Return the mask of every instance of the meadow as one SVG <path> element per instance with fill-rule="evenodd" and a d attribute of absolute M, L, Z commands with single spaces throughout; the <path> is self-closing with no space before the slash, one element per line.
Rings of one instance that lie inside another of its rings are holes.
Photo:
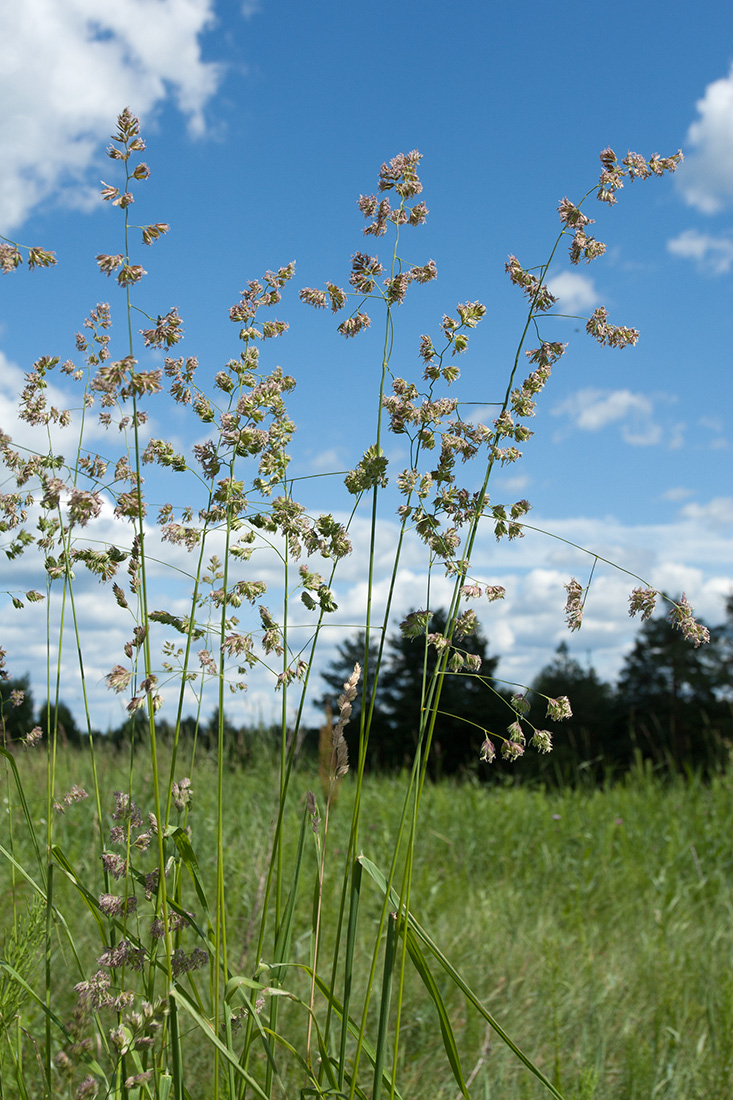
<path fill-rule="evenodd" d="M 17 407 L 18 442 L 0 431 L 2 537 L 13 605 L 46 604 L 44 725 L 12 724 L 27 704 L 0 651 L 3 803 L 7 822 L 0 847 L 6 905 L 0 966 L 0 1094 L 4 1100 L 111 1097 L 115 1100 L 271 1100 L 276 1097 L 412 1100 L 421 1097 L 724 1097 L 730 1086 L 730 785 L 718 771 L 705 785 L 692 774 L 664 785 L 642 769 L 615 787 L 547 793 L 504 783 L 432 783 L 431 765 L 447 722 L 461 722 L 482 765 L 552 752 L 555 725 L 573 717 L 568 696 L 496 681 L 469 641 L 506 589 L 471 565 L 479 539 L 521 539 L 529 501 L 492 502 L 488 490 L 495 472 L 520 460 L 535 406 L 566 346 L 541 333 L 556 300 L 545 281 L 557 249 L 567 245 L 571 265 L 600 259 L 607 246 L 585 232 L 594 220 L 580 208 L 592 196 L 611 207 L 624 184 L 674 173 L 681 156 L 600 153 L 601 174 L 577 203 L 561 198 L 546 260 L 527 269 L 512 255 L 504 267 L 526 310 L 514 354 L 489 401 L 464 386 L 459 365 L 487 308 L 479 301 L 461 302 L 412 344 L 415 381 L 397 376 L 394 330 L 402 301 L 438 275 L 434 260 L 406 261 L 404 248 L 427 218 L 417 150 L 398 154 L 379 168 L 377 192 L 357 199 L 365 238 L 384 238 L 381 256 L 353 252 L 347 286 L 301 287 L 301 301 L 343 317 L 336 330 L 349 343 L 381 317 L 384 347 L 375 365 L 373 440 L 348 472 L 327 473 L 344 503 L 332 512 L 318 511 L 318 490 L 290 469 L 292 376 L 266 360 L 288 323 L 272 313 L 295 274 L 294 262 L 249 280 L 228 313 L 242 350 L 211 377 L 194 355 L 168 354 L 183 338 L 182 317 L 144 301 L 147 252 L 170 228 L 166 222 L 135 224 L 137 195 L 150 174 L 138 119 L 125 108 L 107 151 L 116 179 L 100 192 L 119 220 L 118 252 L 97 254 L 99 273 L 118 299 L 96 304 L 74 337 L 74 358 L 44 354 L 25 375 Z M 310 769 L 299 754 L 317 692 L 319 645 L 338 607 L 339 569 L 359 538 L 365 551 L 359 649 L 322 727 L 320 767 Z M 408 545 L 426 600 L 398 624 L 407 651 L 417 656 L 400 725 L 402 774 L 388 779 L 369 767 L 380 738 L 375 708 L 380 678 L 388 682 L 387 638 Z M 235 770 L 223 702 L 254 680 L 266 683 L 279 715 L 275 738 Z M 671 597 L 620 566 L 633 583 L 628 611 L 648 621 L 659 603 L 688 645 L 711 640 L 685 595 Z M 120 696 L 130 724 L 126 752 L 106 746 L 93 705 L 93 682 Z M 1 238 L 0 265 L 6 274 L 56 264 L 52 251 Z M 600 305 L 585 323 L 587 336 L 615 352 L 637 343 L 637 329 L 612 323 Z M 588 550 L 588 582 L 568 579 L 565 618 L 578 631 L 600 554 Z M 72 677 L 77 681 L 83 753 L 65 745 L 62 704 Z M 91 593 L 102 641 L 86 637 L 81 610 Z M 499 704 L 498 718 L 480 702 L 461 708 L 476 683 Z M 393 471 L 385 442 L 396 435 L 408 468 Z M 386 562 L 381 537 L 384 516 L 398 519 Z M 199 724 L 213 702 L 217 718 L 204 743 Z M 173 422 L 175 444 L 152 433 Z M 307 482 L 311 507 L 296 497 Z"/>
<path fill-rule="evenodd" d="M 733 785 L 725 774 L 705 785 L 694 778 L 659 780 L 649 770 L 639 769 L 617 786 L 548 792 L 526 786 L 457 784 L 446 780 L 426 787 L 413 868 L 415 915 L 501 1025 L 569 1100 L 624 1100 L 653 1097 L 670 1100 L 733 1096 L 733 860 L 729 840 Z M 227 874 L 224 884 L 230 954 L 244 963 L 251 949 L 277 808 L 277 768 L 262 756 L 249 768 L 225 773 Z M 437 975 L 472 1096 L 537 1098 L 547 1093 L 450 982 Z M 458 1089 L 446 1062 L 436 1007 L 416 975 L 409 976 L 409 1012 L 401 1023 L 400 1090 L 404 1097 L 454 1098 Z M 364 854 L 380 866 L 389 859 L 405 778 L 380 776 L 365 787 L 362 806 Z M 216 764 L 204 759 L 195 768 L 189 818 L 203 884 L 210 895 L 216 885 Z M 81 876 L 96 877 L 94 809 L 86 802 L 69 807 L 57 824 L 57 842 Z M 337 868 L 324 877 L 324 910 L 332 915 L 339 909 L 340 857 L 346 849 L 355 785 L 346 777 L 331 816 L 331 852 Z M 307 842 L 293 938 L 293 961 L 309 959 L 316 850 L 312 837 Z M 46 795 L 43 761 L 30 755 L 20 761 L 33 814 L 42 815 Z M 100 753 L 99 780 L 108 793 L 125 787 L 129 763 L 120 753 Z M 304 763 L 293 777 L 292 835 L 296 836 L 307 789 L 318 787 L 318 772 Z M 367 956 L 381 898 L 364 887 L 357 953 Z M 90 785 L 88 757 L 72 752 L 59 760 L 60 785 Z M 95 921 L 74 920 L 74 937 L 80 958 L 91 959 L 101 948 Z M 204 1055 L 197 1049 L 187 1086 L 192 1096 L 209 1096 Z M 73 982 L 68 945 L 58 940 L 52 967 Z M 80 904 L 72 886 L 57 881 L 56 903 L 68 913 Z M 150 770 L 137 775 L 143 806 L 151 801 Z M 14 888 L 20 912 L 31 891 L 16 875 Z M 283 878 L 291 880 L 295 850 L 290 844 Z M 18 830 L 14 842 L 30 858 L 27 838 Z M 183 1034 L 184 1049 L 193 1054 L 196 1036 Z M 4 1097 L 19 1096 L 6 1076 Z M 11 882 L 5 866 L 2 887 L 6 898 Z M 41 968 L 39 942 L 34 970 Z"/>

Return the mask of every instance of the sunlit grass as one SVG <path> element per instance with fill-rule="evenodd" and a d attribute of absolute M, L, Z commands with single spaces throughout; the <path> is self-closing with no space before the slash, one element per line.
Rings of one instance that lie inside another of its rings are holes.
<path fill-rule="evenodd" d="M 38 549 L 38 587 L 11 594 L 15 608 L 47 600 L 48 736 L 38 727 L 7 732 L 24 693 L 16 688 L 2 707 L 4 810 L 2 885 L 8 901 L 1 990 L 1 1100 L 108 1097 L 120 1100 L 382 1099 L 507 1095 L 693 1097 L 703 1075 L 722 1097 L 729 1061 L 729 978 L 719 976 L 721 954 L 730 954 L 730 902 L 719 839 L 730 817 L 727 784 L 656 787 L 648 776 L 615 790 L 544 795 L 538 790 L 428 782 L 428 766 L 447 676 L 492 678 L 463 641 L 479 627 L 475 607 L 505 597 L 502 586 L 472 574 L 471 555 L 479 537 L 519 539 L 530 502 L 492 503 L 487 492 L 493 473 L 519 460 L 536 403 L 565 347 L 539 332 L 554 301 L 544 279 L 564 238 L 573 263 L 603 255 L 580 206 L 593 194 L 612 205 L 623 180 L 674 172 L 679 159 L 601 153 L 602 175 L 577 206 L 563 198 L 548 259 L 530 270 L 511 256 L 505 270 L 527 302 L 514 356 L 492 400 L 491 423 L 462 418 L 474 395 L 453 396 L 472 331 L 488 312 L 480 301 L 461 302 L 416 341 L 417 383 L 398 377 L 392 358 L 396 317 L 405 296 L 438 274 L 433 260 L 404 261 L 401 237 L 426 221 L 417 151 L 396 156 L 379 170 L 379 193 L 358 199 L 367 239 L 387 237 L 381 257 L 353 253 L 348 287 L 301 288 L 303 302 L 346 314 L 337 331 L 354 338 L 380 316 L 384 342 L 374 370 L 373 441 L 344 479 L 342 518 L 305 511 L 287 451 L 294 429 L 286 406 L 295 378 L 263 360 L 288 323 L 270 312 L 295 274 L 293 262 L 248 282 L 230 312 L 242 350 L 212 377 L 194 358 L 168 355 L 184 334 L 177 309 L 142 308 L 140 252 L 169 231 L 167 223 L 134 224 L 136 190 L 149 176 L 138 120 L 126 108 L 107 152 L 119 176 L 100 193 L 121 213 L 118 253 L 96 256 L 102 276 L 115 275 L 121 310 L 98 303 L 75 338 L 78 362 L 45 355 L 27 374 L 17 416 L 39 435 L 34 452 L 0 435 L 3 471 L 19 491 L 1 495 L 5 555 L 11 560 Z M 421 659 L 403 735 L 411 762 L 401 776 L 380 777 L 367 769 L 371 717 L 406 541 L 421 547 L 426 602 L 399 625 Z M 320 770 L 298 757 L 322 629 L 337 609 L 334 589 L 357 515 L 367 519 L 363 649 L 324 728 Z M 135 733 L 116 753 L 100 734 L 89 700 L 75 573 L 84 568 L 100 582 L 99 597 L 130 633 L 109 650 L 106 685 L 124 699 Z M 466 718 L 487 769 L 498 754 L 518 768 L 525 752 L 550 752 L 553 736 L 532 723 L 570 718 L 569 700 L 546 698 L 531 718 L 523 686 L 517 685 L 488 730 L 480 706 Z M 224 706 L 229 690 L 245 690 L 254 669 L 273 689 L 280 717 L 268 749 L 254 737 L 248 768 L 234 769 Z M 63 653 L 77 653 L 86 724 L 84 753 L 68 750 L 59 726 Z M 383 600 L 375 594 L 382 497 L 390 479 L 399 500 L 399 531 Z M 164 425 L 174 404 L 189 420 L 187 453 L 145 433 L 149 406 Z M 600 344 L 624 349 L 639 335 L 597 307 L 585 328 Z M 54 264 L 52 253 L 1 240 L 2 269 Z M 591 554 L 588 582 L 568 581 L 565 613 L 570 629 L 578 629 L 598 556 Z M 706 636 L 684 595 L 672 607 L 673 622 L 694 645 Z M 648 616 L 660 594 L 636 577 L 630 610 Z M 359 695 L 358 749 L 349 762 L 344 731 Z M 385 441 L 392 432 L 410 467 L 392 471 Z M 50 406 L 48 378 L 63 375 L 61 390 L 72 408 Z M 216 704 L 207 737 L 185 714 Z M 91 416 L 103 429 L 105 457 L 87 448 Z M 437 577 L 449 580 L 445 616 L 431 607 Z M 54 432 L 79 433 L 64 457 L 54 450 Z M 157 582 L 167 568 L 178 595 Z"/>
<path fill-rule="evenodd" d="M 413 874 L 417 916 L 497 1019 L 567 1097 L 614 1100 L 655 1095 L 665 1100 L 733 1096 L 730 1080 L 733 1063 L 733 863 L 728 834 L 733 805 L 733 789 L 727 780 L 661 782 L 637 772 L 614 788 L 543 792 L 526 788 L 458 785 L 445 781 L 426 788 Z M 232 953 L 249 951 L 268 851 L 278 773 L 268 761 L 226 774 L 227 919 Z M 478 1096 L 542 1097 L 543 1091 L 447 982 L 443 988 L 466 1072 L 478 1068 L 472 1089 Z M 456 1084 L 446 1066 L 434 1006 L 415 975 L 406 990 L 411 1009 L 402 1026 L 401 1080 L 403 1096 L 454 1097 Z M 370 782 L 363 795 L 363 852 L 381 866 L 389 857 L 403 779 L 383 777 Z M 215 879 L 216 775 L 212 764 L 200 765 L 190 822 L 203 878 L 212 889 Z M 72 807 L 58 824 L 58 841 L 76 865 L 92 877 L 93 814 L 88 803 Z M 331 817 L 333 856 L 347 843 L 354 783 L 346 781 Z M 293 934 L 293 962 L 308 960 L 311 901 L 306 890 Z M 380 902 L 376 891 L 362 900 L 359 953 L 366 955 Z M 101 753 L 100 769 L 104 786 L 111 792 L 125 782 L 125 762 L 117 755 Z M 61 762 L 66 780 L 87 781 L 85 756 L 73 752 Z M 200 1049 L 193 1061 L 190 1091 L 205 1090 L 207 1063 Z M 292 780 L 301 798 L 316 781 L 315 767 L 305 763 Z M 45 776 L 39 767 L 27 780 L 31 801 L 42 805 Z M 327 874 L 324 906 L 331 913 L 338 904 L 339 880 Z M 94 939 L 76 946 L 91 957 L 100 944 Z M 60 888 L 65 910 L 74 903 L 73 892 Z M 290 824 L 297 832 L 297 804 Z M 313 846 L 306 859 L 316 868 Z M 290 849 L 285 879 L 295 853 Z"/>

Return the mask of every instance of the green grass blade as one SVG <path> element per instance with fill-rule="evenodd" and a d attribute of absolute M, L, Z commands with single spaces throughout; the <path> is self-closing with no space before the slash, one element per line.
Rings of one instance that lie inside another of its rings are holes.
<path fill-rule="evenodd" d="M 22 1062 L 22 1052 L 20 1060 L 16 1055 L 15 1051 L 12 1044 L 8 1043 L 8 1048 L 13 1065 L 14 1076 L 18 1092 L 19 1100 L 31 1100 L 25 1084 Z M 2 1090 L 3 1086 L 2 1078 L 0 1078 L 0 1095 L 6 1095 Z"/>
<path fill-rule="evenodd" d="M 103 942 L 105 937 L 105 922 L 100 911 L 98 899 L 86 889 L 80 880 L 72 864 L 58 845 L 53 845 L 52 850 L 52 855 L 58 866 L 66 875 L 79 892 L 93 916 L 98 926 Z"/>
<path fill-rule="evenodd" d="M 342 1005 L 332 992 L 329 986 L 316 974 L 316 986 L 329 1003 L 336 1016 L 343 1021 L 345 1019 Z M 362 1037 L 362 1049 L 373 1066 L 376 1064 L 377 1058 L 376 1048 L 366 1037 Z M 398 1100 L 403 1100 L 397 1088 L 392 1089 L 392 1078 L 388 1071 L 384 1070 L 382 1074 L 382 1084 Z M 361 1027 L 353 1018 L 349 1017 L 345 1021 L 346 1029 L 351 1036 L 358 1040 L 361 1034 Z M 349 1080 L 346 1071 L 339 1058 L 339 1077 L 343 1076 L 344 1080 Z M 343 1083 L 339 1083 L 339 1089 L 343 1090 Z"/>
<path fill-rule="evenodd" d="M 276 936 L 274 952 L 274 965 L 279 966 L 287 962 L 292 934 L 293 915 L 299 888 L 306 831 L 306 824 L 310 817 L 306 807 L 302 817 L 292 883 L 289 895 Z M 270 1007 L 270 1014 L 269 1025 L 273 1034 L 277 1034 L 279 1001 L 273 998 Z M 277 1072 L 274 1062 L 268 1061 L 266 1072 L 266 1092 L 271 1093 L 273 1072 Z"/>
<path fill-rule="evenodd" d="M 190 875 L 199 901 L 210 925 L 213 929 L 205 888 L 200 875 L 198 860 L 190 840 L 185 830 L 177 826 L 168 828 L 165 835 L 174 840 L 180 856 Z"/>
<path fill-rule="evenodd" d="M 277 929 L 274 953 L 274 963 L 281 964 L 287 960 L 292 932 L 292 924 L 295 905 L 299 888 L 306 831 L 306 825 L 309 820 L 307 809 L 302 818 L 291 889 L 279 928 Z"/>
<path fill-rule="evenodd" d="M 323 1090 L 328 1094 L 339 1094 L 338 1082 L 335 1072 L 334 1060 L 329 1054 L 321 1029 L 319 1028 L 316 1019 L 316 1033 L 321 1067 L 328 1080 L 329 1086 L 327 1090 Z M 322 1096 L 322 1092 L 317 1094 Z"/>
<path fill-rule="evenodd" d="M 169 997 L 169 1017 L 170 1023 L 172 1075 L 167 1075 L 170 1084 L 166 1083 L 165 1090 L 169 1094 L 172 1086 L 175 1092 L 175 1100 L 183 1100 L 183 1083 L 184 1077 L 178 1007 L 176 1001 Z"/>
<path fill-rule="evenodd" d="M 562 1095 L 545 1075 L 513 1041 L 482 1003 L 458 972 L 450 963 L 427 933 L 414 918 L 412 914 L 407 913 L 408 927 L 421 942 L 425 945 L 454 983 L 464 994 L 468 1000 L 502 1040 L 525 1066 L 546 1088 L 558 1100 L 565 1100 Z M 388 885 L 383 874 L 367 857 L 360 855 L 359 861 L 370 876 L 385 893 Z M 399 900 L 394 890 L 390 890 L 390 901 L 397 909 Z"/>
<path fill-rule="evenodd" d="M 41 875 L 41 879 L 45 880 L 46 870 L 36 835 L 35 829 L 15 760 L 12 754 L 5 747 L 0 746 L 0 755 L 4 757 L 9 763 L 14 776 L 15 782 L 23 812 L 28 828 L 36 855 Z"/>
<path fill-rule="evenodd" d="M 214 1032 L 210 1022 L 203 1017 L 182 990 L 174 987 L 171 991 L 171 996 L 176 1002 L 193 1020 L 206 1038 L 233 1069 L 249 1086 L 261 1100 L 271 1100 L 270 1096 L 266 1093 L 258 1082 L 244 1069 L 235 1053 L 226 1046 Z"/>
<path fill-rule="evenodd" d="M 265 1029 L 262 1024 L 255 1006 L 249 996 L 243 990 L 248 989 L 273 997 L 286 997 L 295 999 L 289 991 L 264 985 L 244 976 L 233 976 L 227 983 L 225 990 L 224 1001 L 229 1005 L 237 994 L 248 1009 L 248 1018 L 259 1034 L 268 1062 L 274 1074 L 278 1075 L 278 1070 L 273 1051 Z"/>
<path fill-rule="evenodd" d="M 0 843 L 0 853 L 12 865 L 44 902 L 44 904 L 48 904 L 48 898 L 45 889 L 41 887 L 13 856 Z M 52 909 L 55 919 L 65 932 L 80 974 L 84 973 L 67 921 L 59 909 L 52 905 Z"/>
<path fill-rule="evenodd" d="M 53 892 L 54 878 L 53 873 L 54 867 L 51 863 L 48 868 L 47 887 L 47 898 L 45 910 L 45 951 L 44 966 L 45 988 L 45 1002 L 49 1010 L 52 996 L 51 967 L 52 952 L 51 948 Z M 44 1068 L 49 1089 L 51 1088 L 52 1076 L 51 1067 L 52 1063 L 51 1052 L 51 1019 L 47 1012 L 45 1020 Z"/>
<path fill-rule="evenodd" d="M 6 971 L 13 980 L 19 983 L 28 995 L 33 999 L 50 1023 L 54 1024 L 67 1043 L 74 1040 L 63 1022 L 15 969 L 8 963 L 0 959 L 0 970 Z M 88 1068 L 101 1079 L 106 1082 L 106 1076 L 102 1068 L 93 1056 L 86 1051 L 81 1051 L 80 1056 Z"/>
<path fill-rule="evenodd" d="M 0 853 L 19 873 L 42 899 L 45 903 L 47 899 L 47 895 L 45 889 L 39 885 L 25 869 L 7 849 L 0 843 Z"/>
<path fill-rule="evenodd" d="M 374 1077 L 372 1096 L 372 1100 L 379 1100 L 381 1092 L 389 1022 L 392 984 L 394 969 L 397 941 L 394 915 L 391 914 L 388 921 L 387 928 L 379 1022 L 375 1054 Z"/>
<path fill-rule="evenodd" d="M 362 876 L 362 865 L 357 859 L 352 866 L 352 882 L 347 932 L 344 968 L 344 997 L 342 1015 L 342 1028 L 339 1052 L 339 1087 L 343 1089 L 346 1060 L 347 1026 L 345 1022 L 349 1017 L 354 968 L 354 958 Z"/>
<path fill-rule="evenodd" d="M 456 1082 L 464 1097 L 468 1100 L 469 1095 L 460 1063 L 460 1059 L 454 1033 L 450 1021 L 446 1007 L 438 986 L 412 929 L 408 926 L 405 931 L 408 953 L 436 1009 L 438 1015 L 445 1051 Z"/>

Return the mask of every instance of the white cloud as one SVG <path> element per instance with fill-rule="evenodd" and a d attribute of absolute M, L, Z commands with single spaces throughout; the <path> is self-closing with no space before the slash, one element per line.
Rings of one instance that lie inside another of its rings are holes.
<path fill-rule="evenodd" d="M 345 460 L 339 449 L 331 447 L 313 455 L 310 459 L 310 466 L 313 471 L 320 473 L 328 473 L 334 470 L 341 470 L 344 466 Z"/>
<path fill-rule="evenodd" d="M 490 653 L 500 656 L 499 677 L 529 684 L 561 641 L 567 641 L 573 654 L 584 662 L 589 655 L 602 678 L 614 679 L 640 625 L 628 616 L 628 592 L 642 581 L 676 596 L 684 590 L 698 613 L 710 623 L 722 622 L 725 596 L 733 589 L 733 531 L 719 523 L 699 523 L 706 515 L 730 516 L 731 503 L 712 500 L 686 515 L 685 509 L 668 525 L 625 525 L 609 517 L 536 517 L 535 525 L 560 537 L 555 540 L 530 530 L 522 540 L 496 543 L 487 531 L 476 543 L 471 575 L 480 584 L 504 584 L 507 599 L 488 604 L 484 598 L 472 604 L 490 641 Z M 121 722 L 124 698 L 110 694 L 103 679 L 114 663 L 126 663 L 122 648 L 133 626 L 108 589 L 79 566 L 75 583 L 77 613 L 88 672 L 87 684 L 93 723 L 103 729 Z M 340 563 L 334 588 L 339 611 L 329 617 L 322 633 L 321 652 L 310 687 L 310 698 L 317 698 L 323 689 L 318 674 L 335 655 L 335 646 L 355 632 L 364 618 L 370 540 L 368 519 L 359 516 L 352 527 L 353 554 Z M 31 673 L 36 703 L 44 698 L 46 605 L 27 605 L 24 611 L 8 611 L 3 624 L 3 642 L 12 676 Z M 414 536 L 408 536 L 396 579 L 388 632 L 411 607 L 446 607 L 452 583 L 436 569 L 427 596 L 426 549 Z M 156 604 L 180 615 L 187 612 L 186 584 L 180 575 L 194 564 L 181 548 L 161 543 L 151 524 L 147 549 L 154 560 L 149 577 Z M 275 719 L 280 697 L 272 691 L 273 676 L 259 666 L 249 673 L 246 695 L 227 695 L 227 712 L 235 722 Z M 372 622 L 378 627 L 390 586 L 390 568 L 398 533 L 397 524 L 387 519 L 378 529 Z M 598 561 L 580 633 L 569 633 L 564 621 L 565 585 L 573 575 L 585 586 L 596 554 L 632 571 L 630 577 Z M 32 547 L 19 560 L 7 564 L 5 586 L 14 591 L 43 587 L 42 564 Z M 275 615 L 282 573 L 273 551 L 258 551 L 244 569 L 248 578 L 268 580 L 268 602 Z M 75 648 L 70 636 L 61 654 L 63 697 L 81 719 Z M 126 525 L 122 542 L 109 506 L 86 533 L 96 541 L 126 544 L 131 533 Z M 307 642 L 315 617 L 293 598 L 290 642 L 296 649 Z M 242 630 L 259 629 L 258 613 L 244 604 L 238 612 Z M 161 677 L 165 708 L 175 706 L 176 687 Z M 166 630 L 156 625 L 152 638 L 156 663 Z M 57 588 L 52 611 L 52 631 L 57 629 L 61 587 Z M 213 684 L 202 709 L 207 717 L 217 703 Z M 222 552 L 216 535 L 208 552 Z M 309 707 L 306 721 L 318 722 L 318 715 Z M 123 565 L 118 582 L 125 587 L 127 579 Z M 587 547 L 589 555 L 567 543 Z"/>
<path fill-rule="evenodd" d="M 728 75 L 707 85 L 703 98 L 696 103 L 699 117 L 688 129 L 687 143 L 691 150 L 675 176 L 676 182 L 686 202 L 707 214 L 717 213 L 733 201 L 733 65 Z"/>
<path fill-rule="evenodd" d="M 674 255 L 695 260 L 700 269 L 714 275 L 727 274 L 733 266 L 733 238 L 725 236 L 715 236 L 690 229 L 682 232 L 678 237 L 671 239 L 667 242 L 667 250 Z M 733 117 L 730 124 L 733 128 Z"/>
<path fill-rule="evenodd" d="M 548 280 L 547 286 L 551 293 L 559 299 L 559 311 L 574 313 L 584 309 L 593 307 L 598 304 L 599 295 L 591 278 L 574 272 L 564 272 Z"/>
<path fill-rule="evenodd" d="M 693 501 L 685 506 L 680 510 L 683 518 L 718 526 L 733 524 L 733 497 L 719 497 L 713 499 L 703 506 Z"/>
<path fill-rule="evenodd" d="M 631 445 L 651 445 L 661 443 L 664 435 L 662 427 L 654 418 L 656 401 L 670 402 L 671 398 L 667 394 L 650 396 L 625 389 L 612 391 L 589 388 L 580 390 L 555 406 L 551 411 L 554 416 L 563 417 L 579 430 L 596 432 L 614 423 L 619 423 L 623 440 Z M 682 426 L 677 425 L 675 429 L 678 435 Z"/>
<path fill-rule="evenodd" d="M 19 396 L 25 387 L 25 373 L 0 350 L 0 428 L 11 437 L 13 447 L 32 453 L 42 447 L 45 454 L 51 442 L 55 453 L 71 454 L 75 452 L 79 434 L 78 410 L 81 399 L 81 392 L 74 393 L 70 385 L 65 387 L 57 369 L 55 373 L 47 375 L 46 384 L 43 394 L 48 407 L 53 406 L 60 410 L 75 409 L 70 424 L 64 428 L 51 424 L 47 426 L 32 425 L 19 417 Z M 87 421 L 86 442 L 91 443 L 103 439 L 107 432 L 91 416 Z"/>
<path fill-rule="evenodd" d="M 726 428 L 726 424 L 722 418 L 717 416 L 706 416 L 698 418 L 698 423 L 708 440 L 708 446 L 712 449 L 727 449 L 729 445 L 728 440 L 725 434 Z"/>
<path fill-rule="evenodd" d="M 653 407 L 648 398 L 643 395 L 626 390 L 621 390 L 606 392 L 600 391 L 584 390 L 578 395 L 579 401 L 577 407 L 577 426 L 585 430 L 594 431 L 614 421 L 628 418 L 631 413 L 647 417 L 651 415 Z"/>
<path fill-rule="evenodd" d="M 187 116 L 192 135 L 204 133 L 204 107 L 216 89 L 222 72 L 218 64 L 202 61 L 199 38 L 213 19 L 213 0 L 121 0 L 101 5 L 98 0 L 26 0 L 4 6 L 0 42 L 0 99 L 4 105 L 0 121 L 0 146 L 4 152 L 0 172 L 0 229 L 4 234 L 23 223 L 34 207 L 50 196 L 76 194 L 99 155 L 100 144 L 112 132 L 115 118 L 126 105 L 139 115 L 147 115 L 172 95 L 179 109 Z"/>
<path fill-rule="evenodd" d="M 513 493 L 521 492 L 528 488 L 531 480 L 526 474 L 505 475 L 501 474 L 496 478 L 495 487 L 502 492 Z"/>
<path fill-rule="evenodd" d="M 672 450 L 677 450 L 682 449 L 685 445 L 687 440 L 686 433 L 687 426 L 685 422 L 679 422 L 668 428 L 667 441 L 667 446 Z"/>
<path fill-rule="evenodd" d="M 683 501 L 693 495 L 693 490 L 682 487 L 674 487 L 667 490 L 661 495 L 661 499 L 669 501 L 674 503 Z"/>

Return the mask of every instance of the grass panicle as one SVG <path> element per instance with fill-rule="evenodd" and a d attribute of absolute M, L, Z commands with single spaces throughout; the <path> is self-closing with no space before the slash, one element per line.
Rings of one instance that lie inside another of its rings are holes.
<path fill-rule="evenodd" d="M 346 282 L 299 290 L 303 303 L 330 312 L 345 340 L 379 327 L 382 350 L 375 367 L 372 442 L 343 477 L 343 506 L 314 514 L 296 496 L 303 483 L 291 470 L 288 401 L 296 380 L 271 361 L 270 343 L 288 329 L 280 306 L 296 273 L 292 262 L 248 281 L 230 311 L 238 352 L 208 381 L 193 354 L 176 354 L 185 332 L 177 309 L 145 302 L 145 277 L 167 223 L 135 224 L 148 174 L 139 122 L 126 108 L 107 149 L 115 176 L 100 194 L 120 214 L 116 250 L 96 256 L 101 277 L 115 288 L 115 301 L 96 305 L 76 333 L 74 360 L 43 356 L 27 374 L 17 413 L 39 441 L 31 450 L 1 432 L 3 547 L 11 563 L 37 553 L 38 588 L 10 593 L 15 606 L 47 601 L 47 724 L 10 737 L 10 710 L 23 706 L 22 691 L 14 691 L 1 717 L 8 831 L 1 849 L 7 902 L 0 974 L 0 1092 L 4 1098 L 109 1097 L 116 1100 L 271 1097 L 566 1096 L 696 1096 L 700 1076 L 685 1050 L 690 1035 L 713 1092 L 722 1098 L 731 1057 L 730 990 L 724 983 L 690 982 L 680 1002 L 673 976 L 697 943 L 701 970 L 714 964 L 696 929 L 703 910 L 718 912 L 721 947 L 729 898 L 713 825 L 731 792 L 716 778 L 708 803 L 694 783 L 683 808 L 679 786 L 651 797 L 642 777 L 601 802 L 588 790 L 544 800 L 538 792 L 427 783 L 446 679 L 481 675 L 480 661 L 462 643 L 478 629 L 477 601 L 503 599 L 504 589 L 474 572 L 472 553 L 483 532 L 508 541 L 523 536 L 529 502 L 491 503 L 488 489 L 494 472 L 520 460 L 535 405 L 566 347 L 547 336 L 553 304 L 547 272 L 562 244 L 574 263 L 595 260 L 606 247 L 586 234 L 590 196 L 612 205 L 623 180 L 672 173 L 680 159 L 601 153 L 601 180 L 578 202 L 560 201 L 560 227 L 544 264 L 529 269 L 510 256 L 505 271 L 526 301 L 525 319 L 490 422 L 463 417 L 468 392 L 459 367 L 487 310 L 478 300 L 459 303 L 415 340 L 420 376 L 402 379 L 392 361 L 399 306 L 437 276 L 437 264 L 419 253 L 420 228 L 427 218 L 416 149 L 380 166 L 376 192 L 358 199 L 366 238 L 384 238 L 382 257 L 356 250 Z M 418 696 L 401 777 L 378 776 L 367 768 L 376 698 L 405 547 L 421 548 L 425 604 L 401 622 L 402 635 L 422 654 Z M 321 730 L 317 764 L 301 752 L 323 639 L 333 639 L 340 571 L 362 517 L 367 523 L 366 597 L 360 626 L 364 650 Z M 87 688 L 89 642 L 82 627 L 83 570 L 127 635 L 105 671 L 107 688 L 125 700 L 130 737 L 114 748 L 97 731 Z M 527 716 L 526 689 L 515 684 L 501 729 L 470 720 L 483 765 L 553 747 Z M 235 767 L 225 699 L 265 676 L 279 699 L 279 727 L 237 747 L 248 767 Z M 61 695 L 71 658 L 77 669 L 86 726 L 83 751 L 66 748 Z M 635 344 L 638 334 L 598 308 L 586 324 L 588 336 L 613 349 Z M 53 253 L 2 239 L 0 259 L 4 272 L 55 263 Z M 377 573 L 380 518 L 391 505 L 400 525 L 386 583 Z M 566 620 L 578 630 L 599 556 L 586 585 L 569 579 Z M 153 434 L 173 409 L 189 421 L 187 450 Z M 673 605 L 673 621 L 694 645 L 707 640 L 685 597 Z M 630 608 L 647 617 L 660 593 L 639 577 Z M 449 579 L 451 596 L 439 630 L 431 608 L 437 577 Z M 629 1037 L 631 983 L 648 1015 L 643 1036 Z M 654 1005 L 641 979 L 662 957 L 666 962 Z M 392 435 L 410 456 L 407 468 L 394 471 L 387 456 Z M 572 699 L 546 699 L 553 721 L 570 717 Z M 75 453 L 58 451 L 59 430 L 75 430 Z M 68 409 L 49 403 L 50 383 L 68 397 Z M 658 841 L 646 860 L 635 858 L 650 835 Z M 613 912 L 600 934 L 588 917 Z M 345 729 L 351 721 L 356 749 L 349 760 Z M 634 955 L 636 974 L 624 969 L 624 953 Z M 569 942 L 577 963 L 565 967 Z"/>

